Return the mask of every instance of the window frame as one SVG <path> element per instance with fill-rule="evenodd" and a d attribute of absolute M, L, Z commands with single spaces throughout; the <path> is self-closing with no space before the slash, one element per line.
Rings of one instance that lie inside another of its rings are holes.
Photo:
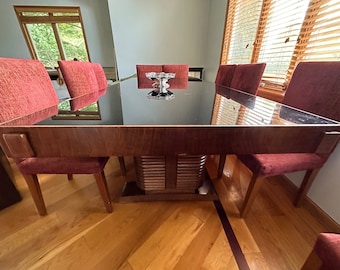
<path fill-rule="evenodd" d="M 57 23 L 80 23 L 82 30 L 83 37 L 89 63 L 91 60 L 88 45 L 81 13 L 80 7 L 72 6 L 63 7 L 61 6 L 21 6 L 13 5 L 20 26 L 24 35 L 25 40 L 30 52 L 32 59 L 39 59 L 32 40 L 27 27 L 28 24 L 41 23 L 51 24 L 56 41 L 61 60 L 66 60 L 65 53 L 62 44 L 60 35 L 57 27 Z M 29 16 L 22 14 L 25 12 L 39 12 L 48 13 L 48 16 Z M 54 16 L 53 13 L 76 13 L 79 15 L 67 16 Z"/>

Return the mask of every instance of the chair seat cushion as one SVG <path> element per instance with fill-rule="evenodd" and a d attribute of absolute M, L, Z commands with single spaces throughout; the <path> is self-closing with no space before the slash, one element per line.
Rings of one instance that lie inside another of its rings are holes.
<path fill-rule="evenodd" d="M 264 177 L 277 175 L 285 173 L 321 168 L 327 158 L 311 153 L 290 153 L 288 154 L 266 154 L 244 155 L 239 155 L 238 158 L 254 173 Z"/>
<path fill-rule="evenodd" d="M 90 157 L 82 158 L 41 158 L 31 157 L 33 158 L 17 159 L 15 161 L 21 173 L 26 174 L 92 174 L 97 173 L 102 171 L 106 164 L 109 158 L 107 157 L 102 157 L 94 158 Z"/>
<path fill-rule="evenodd" d="M 323 269 L 340 269 L 340 234 L 332 233 L 320 233 L 317 239 L 315 244 L 314 249 L 320 259 L 321 260 L 324 267 Z"/>

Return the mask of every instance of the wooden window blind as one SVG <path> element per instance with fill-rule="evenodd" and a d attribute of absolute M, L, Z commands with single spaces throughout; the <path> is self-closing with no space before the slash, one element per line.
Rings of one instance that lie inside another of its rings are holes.
<path fill-rule="evenodd" d="M 263 62 L 267 63 L 265 71 L 263 75 L 264 86 L 270 88 L 274 85 L 282 86 L 286 86 L 286 75 L 295 47 L 306 12 L 309 0 L 295 1 L 297 0 L 272 0 L 269 5 L 265 6 L 262 14 L 266 16 L 265 23 L 259 30 L 259 34 L 263 34 L 261 43 L 258 43 L 255 49 L 259 51 L 256 62 Z"/>
<path fill-rule="evenodd" d="M 300 40 L 296 49 L 296 61 L 332 61 L 339 60 L 340 56 L 340 0 L 327 0 L 325 1 L 312 1 L 309 7 L 304 24 L 303 24 L 300 35 Z"/>
<path fill-rule="evenodd" d="M 301 61 L 333 61 L 340 60 L 340 0 L 271 0 L 253 1 L 261 4 L 261 9 L 259 13 L 255 7 L 250 4 L 251 1 L 231 0 L 229 6 L 225 30 L 224 43 L 221 60 L 221 64 L 236 63 L 247 63 L 263 62 L 267 63 L 263 76 L 261 86 L 268 89 L 280 90 L 284 90 L 297 64 Z M 245 44 L 249 42 L 243 38 L 243 32 L 249 33 L 248 38 L 255 33 L 253 45 L 251 49 L 251 53 L 237 53 L 237 51 L 244 51 Z M 258 24 L 249 23 L 242 24 L 241 17 L 246 18 L 250 21 L 257 19 L 250 16 L 247 9 L 247 4 L 257 17 Z M 255 28 L 250 30 L 248 27 Z"/>
<path fill-rule="evenodd" d="M 225 46 L 227 50 L 225 53 L 222 53 L 222 59 L 221 63 L 249 63 L 251 59 L 255 41 L 257 28 L 259 23 L 259 18 L 261 11 L 262 4 L 262 0 L 231 0 L 229 3 L 229 9 L 225 30 L 225 39 L 227 43 Z"/>

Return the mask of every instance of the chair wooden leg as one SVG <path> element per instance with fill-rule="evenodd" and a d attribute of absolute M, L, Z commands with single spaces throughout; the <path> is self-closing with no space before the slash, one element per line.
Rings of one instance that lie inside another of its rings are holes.
<path fill-rule="evenodd" d="M 258 177 L 257 175 L 253 175 L 249 184 L 249 185 L 246 196 L 244 200 L 243 204 L 241 208 L 240 215 L 241 217 L 245 217 L 249 210 L 261 187 L 263 183 L 265 178 L 263 177 Z"/>
<path fill-rule="evenodd" d="M 318 256 L 314 250 L 312 250 L 312 251 L 302 267 L 301 270 L 320 270 L 322 266 L 322 262 L 320 258 Z"/>
<path fill-rule="evenodd" d="M 36 207 L 39 214 L 39 215 L 43 216 L 47 214 L 46 208 L 45 205 L 42 194 L 37 176 L 38 175 L 25 175 L 27 174 L 23 175 L 29 189 L 34 202 Z"/>
<path fill-rule="evenodd" d="M 97 184 L 99 190 L 103 201 L 106 209 L 108 213 L 112 213 L 112 211 L 113 211 L 110 197 L 107 184 L 105 175 L 103 171 L 102 172 L 94 174 Z"/>
<path fill-rule="evenodd" d="M 225 165 L 226 157 L 228 155 L 224 154 L 221 154 L 219 158 L 218 172 L 217 177 L 217 178 L 221 178 L 223 174 L 223 170 Z"/>
<path fill-rule="evenodd" d="M 319 169 L 314 169 L 316 170 L 309 170 L 307 171 L 301 184 L 294 202 L 294 204 L 296 207 L 300 207 L 303 201 L 313 182 L 315 178 L 319 171 Z"/>
<path fill-rule="evenodd" d="M 67 174 L 68 180 L 70 180 L 68 181 L 73 180 L 73 174 Z"/>
<path fill-rule="evenodd" d="M 126 176 L 126 168 L 124 158 L 123 156 L 118 156 L 118 158 L 120 166 L 121 171 L 123 176 Z"/>

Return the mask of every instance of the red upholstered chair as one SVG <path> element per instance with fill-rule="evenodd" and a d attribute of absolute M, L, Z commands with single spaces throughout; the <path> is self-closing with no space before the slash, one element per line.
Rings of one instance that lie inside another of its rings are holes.
<path fill-rule="evenodd" d="M 96 75 L 91 63 L 89 62 L 77 61 L 59 60 L 58 64 L 64 80 L 70 95 L 72 99 L 70 102 L 72 111 L 75 111 L 85 107 L 97 101 L 99 96 L 99 88 Z"/>
<path fill-rule="evenodd" d="M 261 81 L 262 77 L 266 64 L 264 63 L 254 63 L 250 64 L 238 64 L 235 69 L 230 85 L 231 88 L 237 89 L 251 94 L 256 95 Z"/>
<path fill-rule="evenodd" d="M 169 89 L 187 89 L 188 87 L 188 79 L 189 69 L 189 65 L 183 64 L 166 64 L 168 65 L 163 65 L 163 72 L 168 73 L 176 73 L 175 78 L 169 80 Z"/>
<path fill-rule="evenodd" d="M 102 96 L 106 93 L 108 85 L 106 76 L 104 71 L 102 67 L 99 63 L 91 63 L 92 68 L 95 74 L 96 80 L 97 78 L 98 90 L 98 97 Z"/>
<path fill-rule="evenodd" d="M 3 122 L 31 114 L 35 117 L 25 117 L 23 118 L 26 123 L 20 122 L 20 124 L 33 124 L 56 114 L 57 112 L 58 99 L 55 90 L 43 64 L 39 61 L 35 60 L 18 59 L 0 58 L 0 121 Z M 37 209 L 40 215 L 44 215 L 47 213 L 38 179 L 37 174 L 94 174 L 96 178 L 97 184 L 107 212 L 112 212 L 112 206 L 103 169 L 108 159 L 107 157 L 89 158 L 38 158 L 34 156 L 34 148 L 30 156 L 17 156 L 13 157 L 25 179 L 30 191 Z M 6 144 L 11 142 L 6 139 L 21 134 L 8 134 L 5 138 Z M 27 150 L 31 147 L 27 137 Z M 39 110 L 43 110 L 44 113 L 35 114 Z M 46 110 L 46 108 L 55 108 L 55 110 Z"/>
<path fill-rule="evenodd" d="M 312 251 L 302 267 L 301 270 L 335 270 L 340 269 L 340 234 L 334 233 L 320 233 L 317 238 Z"/>
<path fill-rule="evenodd" d="M 236 65 L 234 64 L 230 64 L 228 65 L 220 65 L 215 79 L 215 84 L 221 85 L 225 86 L 230 87 L 231 83 L 236 67 Z"/>
<path fill-rule="evenodd" d="M 163 69 L 162 65 L 136 65 L 137 74 L 137 78 L 138 88 L 142 89 L 146 88 L 151 89 L 152 87 L 152 81 L 146 77 L 145 73 L 152 72 L 162 72 L 163 70 Z"/>
<path fill-rule="evenodd" d="M 92 68 L 95 74 L 98 86 L 98 97 L 105 95 L 108 85 L 106 76 L 104 71 L 102 67 L 99 63 L 91 63 Z M 119 156 L 118 158 L 122 175 L 126 175 L 126 170 L 124 158 L 123 156 Z"/>
<path fill-rule="evenodd" d="M 93 63 L 87 62 L 75 61 L 60 60 L 58 63 L 63 76 L 64 80 L 69 92 L 72 99 L 70 102 L 71 104 L 71 108 L 73 111 L 78 110 L 91 104 L 94 102 L 98 101 L 98 98 L 106 93 L 108 85 L 105 73 L 102 67 L 99 63 Z M 126 175 L 126 169 L 125 164 L 124 157 L 120 156 L 118 158 L 120 164 L 120 168 L 123 175 Z M 68 178 L 73 178 L 70 174 Z"/>
<path fill-rule="evenodd" d="M 10 121 L 12 122 L 9 124 L 34 124 L 58 113 L 58 98 L 45 69 L 41 62 L 36 60 L 31 60 L 8 58 L 0 58 L 0 91 L 1 107 L 0 114 L 1 122 Z M 23 116 L 27 116 L 23 119 L 19 119 Z M 12 120 L 18 118 L 16 122 Z M 37 111 L 41 113 L 33 113 Z"/>
<path fill-rule="evenodd" d="M 220 66 L 214 83 L 226 86 L 249 93 L 255 95 L 256 95 L 259 87 L 266 64 L 264 63 L 254 63 L 250 64 L 226 65 Z M 226 154 L 221 154 L 219 160 L 218 177 L 222 176 L 224 166 L 226 158 Z"/>
<path fill-rule="evenodd" d="M 294 72 L 290 83 L 282 103 L 307 111 L 340 121 L 340 62 L 300 62 Z M 245 216 L 257 194 L 265 177 L 283 174 L 286 173 L 307 170 L 294 203 L 296 206 L 300 206 L 303 200 L 319 170 L 326 161 L 330 153 L 325 154 L 309 153 L 299 153 L 295 154 L 268 154 L 240 155 L 238 157 L 253 173 L 243 205 L 241 209 L 241 216 Z"/>

